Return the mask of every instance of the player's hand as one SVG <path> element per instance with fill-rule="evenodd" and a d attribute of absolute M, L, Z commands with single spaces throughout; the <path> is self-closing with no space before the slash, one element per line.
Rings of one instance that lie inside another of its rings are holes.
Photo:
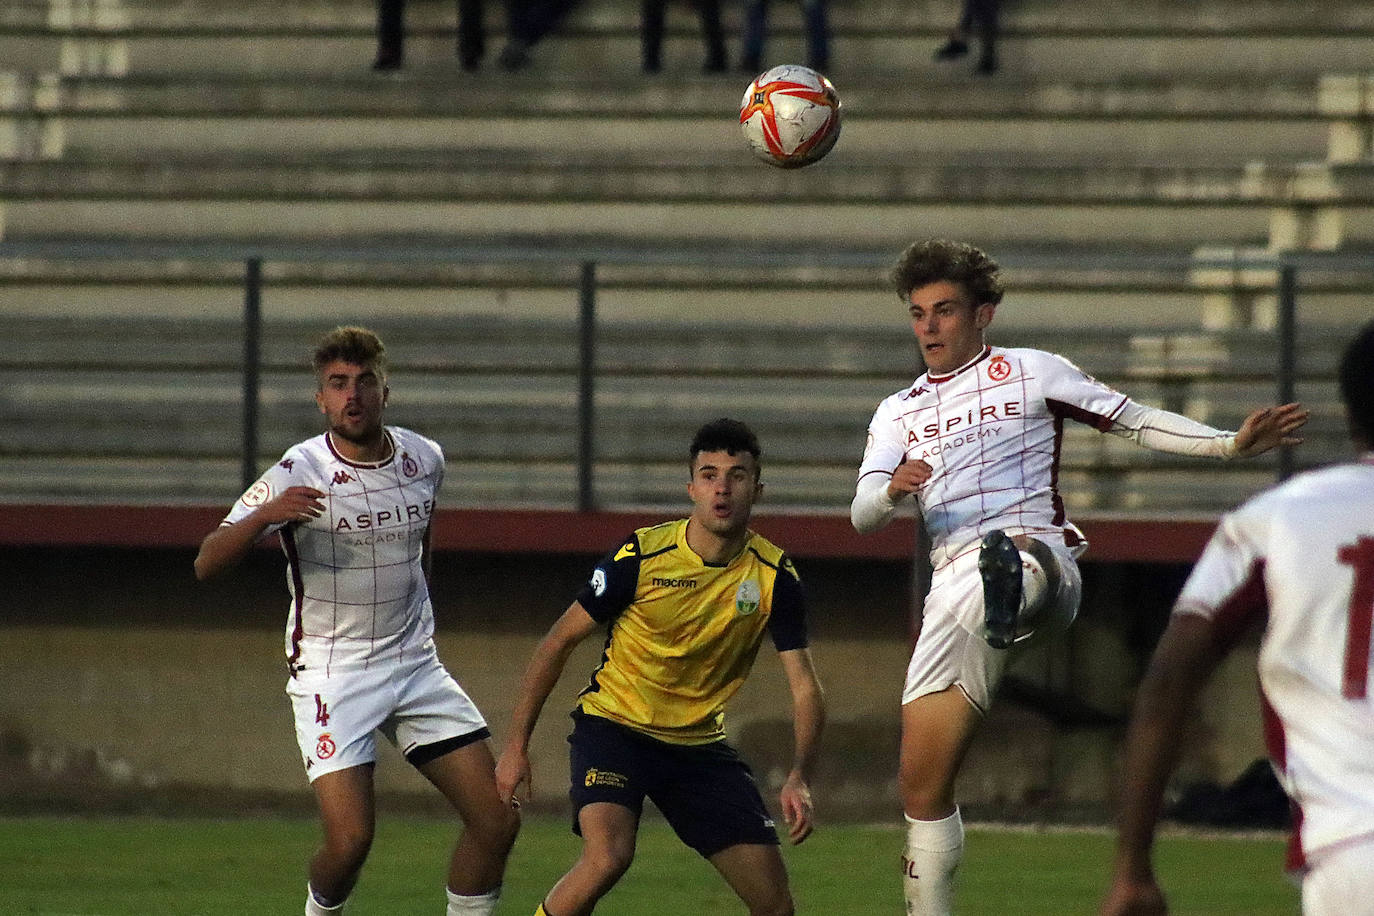
<path fill-rule="evenodd" d="M 920 488 L 933 474 L 933 467 L 921 459 L 911 460 L 904 459 L 893 472 L 892 477 L 888 485 L 888 493 L 890 498 L 897 500 L 908 494 L 916 493 Z"/>
<path fill-rule="evenodd" d="M 804 841 L 814 830 L 814 812 L 809 787 L 799 774 L 792 772 L 780 791 L 779 798 L 781 809 L 788 832 L 789 841 L 795 845 Z"/>
<path fill-rule="evenodd" d="M 1235 457 L 1252 457 L 1263 453 L 1277 446 L 1288 446 L 1300 444 L 1303 440 L 1292 434 L 1306 423 L 1309 413 L 1299 402 L 1256 410 L 1247 416 L 1235 438 Z"/>
<path fill-rule="evenodd" d="M 498 793 L 503 803 L 519 808 L 522 803 L 530 799 L 531 769 L 527 753 L 522 748 L 508 748 L 501 753 L 495 768 L 495 776 Z"/>
<path fill-rule="evenodd" d="M 303 486 L 292 486 L 264 504 L 257 510 L 261 518 L 270 524 L 307 522 L 322 515 L 325 509 L 323 501 L 327 494 L 314 488 Z"/>
<path fill-rule="evenodd" d="M 1099 916 L 1164 916 L 1169 911 L 1163 894 L 1154 879 L 1129 880 L 1118 878 L 1113 883 L 1099 911 Z"/>

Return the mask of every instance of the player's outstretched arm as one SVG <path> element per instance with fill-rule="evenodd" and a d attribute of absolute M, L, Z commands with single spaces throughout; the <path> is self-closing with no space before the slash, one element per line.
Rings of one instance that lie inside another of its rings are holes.
<path fill-rule="evenodd" d="M 310 487 L 294 486 L 287 489 L 238 522 L 217 528 L 203 540 L 194 563 L 196 578 L 203 581 L 239 563 L 262 535 L 273 525 L 303 522 L 317 517 L 325 510 L 322 501 L 327 494 Z"/>
<path fill-rule="evenodd" d="M 535 724 L 548 697 L 556 685 L 574 648 L 600 626 L 576 600 L 553 625 L 537 646 L 524 673 L 508 730 L 507 738 L 495 770 L 498 791 L 503 802 L 508 804 L 529 800 L 531 771 L 528 755 L 528 746 Z"/>
<path fill-rule="evenodd" d="M 1255 410 L 1247 416 L 1235 438 L 1235 457 L 1253 457 L 1279 446 L 1290 446 L 1300 444 L 1303 440 L 1293 434 L 1306 423 L 1310 412 L 1299 403 L 1291 403 L 1283 405 Z"/>
<path fill-rule="evenodd" d="M 1166 912 L 1165 900 L 1153 873 L 1152 848 L 1167 781 L 1177 762 L 1179 750 L 1178 736 L 1201 688 L 1225 654 L 1211 621 L 1196 614 L 1175 614 L 1157 648 L 1139 690 L 1127 736 L 1121 781 L 1123 794 L 1118 820 L 1118 838 L 1111 883 L 1099 916 L 1153 916 Z"/>
<path fill-rule="evenodd" d="M 800 648 L 779 653 L 792 697 L 794 725 L 794 762 L 780 792 L 779 800 L 790 843 L 800 844 L 814 831 L 814 812 L 809 785 L 826 716 L 824 695 L 808 649 Z"/>

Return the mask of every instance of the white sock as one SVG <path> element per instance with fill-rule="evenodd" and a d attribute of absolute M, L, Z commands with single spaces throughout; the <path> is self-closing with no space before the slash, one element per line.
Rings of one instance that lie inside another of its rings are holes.
<path fill-rule="evenodd" d="M 960 812 L 956 806 L 954 813 L 938 821 L 923 821 L 905 817 L 908 825 L 905 852 L 903 859 L 906 911 L 909 916 L 951 916 L 953 909 L 953 876 L 962 857 L 964 834 Z"/>
<path fill-rule="evenodd" d="M 305 909 L 305 916 L 341 916 L 344 909 L 344 901 L 328 906 L 321 903 L 315 891 L 308 884 L 307 889 L 307 897 Z"/>
<path fill-rule="evenodd" d="M 1046 572 L 1039 560 L 1030 553 L 1022 550 L 1021 554 L 1022 570 L 1022 595 L 1021 610 L 1027 613 L 1027 617 L 1033 619 L 1037 612 L 1041 610 L 1048 596 L 1048 580 Z"/>
<path fill-rule="evenodd" d="M 448 902 L 446 916 L 493 916 L 502 891 L 499 885 L 488 893 L 472 896 L 461 896 L 446 888 Z"/>

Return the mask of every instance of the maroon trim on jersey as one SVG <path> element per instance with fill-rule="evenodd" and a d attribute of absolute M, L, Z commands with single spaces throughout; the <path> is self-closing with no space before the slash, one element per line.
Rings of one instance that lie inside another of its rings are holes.
<path fill-rule="evenodd" d="M 300 644 L 303 637 L 303 610 L 304 588 L 299 554 L 294 539 L 294 534 L 290 525 L 280 529 L 280 537 L 287 560 L 292 583 L 293 605 L 292 615 L 293 621 L 291 640 L 291 650 L 288 656 L 288 664 L 294 677 L 301 652 Z"/>
<path fill-rule="evenodd" d="M 938 376 L 932 375 L 928 371 L 925 377 L 927 381 L 933 384 L 938 384 L 952 379 L 971 369 L 980 362 L 989 357 L 991 353 L 991 347 L 986 345 L 982 352 L 963 366 L 946 375 Z"/>
<path fill-rule="evenodd" d="M 1286 748 L 1286 734 L 1283 723 L 1261 687 L 1259 694 L 1264 741 L 1269 758 L 1280 773 L 1287 773 Z M 1291 829 L 1285 852 L 1285 868 L 1292 873 L 1306 869 L 1306 856 L 1301 844 L 1301 828 L 1303 817 L 1301 806 L 1290 797 Z"/>
<path fill-rule="evenodd" d="M 353 461 L 342 455 L 333 445 L 331 432 L 325 432 L 325 443 L 332 456 L 340 462 L 351 467 L 361 469 L 378 469 L 386 466 L 395 460 L 397 451 L 395 442 L 390 431 L 384 429 L 385 438 L 391 449 L 390 454 L 385 458 L 379 461 L 366 463 Z"/>
<path fill-rule="evenodd" d="M 1050 482 L 1051 502 L 1053 510 L 1053 524 L 1057 527 L 1065 527 L 1067 520 L 1067 514 L 1063 499 L 1058 489 L 1058 481 L 1062 448 L 1063 432 L 1063 418 L 1055 413 L 1053 422 L 1054 426 L 1052 457 L 1050 472 Z M 1068 542 L 1066 530 L 1066 544 L 1071 547 L 1076 546 Z"/>
<path fill-rule="evenodd" d="M 1071 419 L 1089 426 L 1101 432 L 1108 432 L 1114 423 L 1110 417 L 1087 410 L 1079 406 L 1065 402 L 1047 398 L 1045 402 L 1047 407 L 1053 415 L 1059 418 Z M 1113 413 L 1120 414 L 1121 405 Z"/>
<path fill-rule="evenodd" d="M 1233 592 L 1220 602 L 1213 617 L 1214 637 L 1223 653 L 1231 651 L 1253 623 L 1266 619 L 1268 612 L 1267 594 L 1263 576 L 1265 565 L 1261 558 L 1252 563 L 1249 573 Z"/>

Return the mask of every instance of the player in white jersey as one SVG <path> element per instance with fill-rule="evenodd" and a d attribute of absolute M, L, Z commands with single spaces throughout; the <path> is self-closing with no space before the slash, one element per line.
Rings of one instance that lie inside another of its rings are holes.
<path fill-rule="evenodd" d="M 1224 458 L 1255 455 L 1281 444 L 1291 444 L 1307 413 L 1297 404 L 1252 412 L 1237 432 L 1224 432 L 1172 413 L 1144 406 L 1092 379 L 1062 357 L 1044 351 L 990 347 L 983 337 L 1003 296 L 996 262 L 971 245 L 930 239 L 908 247 L 892 272 L 896 290 L 908 309 L 927 371 L 908 387 L 882 401 L 873 417 L 851 509 L 852 524 L 863 534 L 887 525 L 900 501 L 914 494 L 931 541 L 932 580 L 903 691 L 898 785 L 908 826 L 904 859 L 904 893 L 911 916 L 943 916 L 952 912 L 953 874 L 963 854 L 963 825 L 954 796 L 955 779 L 1012 651 L 1033 636 L 1045 636 L 1070 624 L 1077 612 L 1082 587 L 1076 560 L 1087 544 L 1066 518 L 1056 483 L 1063 421 L 1072 419 L 1161 451 Z"/>
<path fill-rule="evenodd" d="M 1374 690 L 1370 680 L 1371 624 L 1374 620 L 1374 324 L 1367 325 L 1350 345 L 1340 365 L 1340 386 L 1358 459 L 1300 475 L 1260 495 L 1224 517 L 1184 587 L 1141 685 L 1126 743 L 1120 832 L 1111 888 L 1101 910 L 1104 916 L 1150 916 L 1167 912 L 1151 866 L 1151 850 L 1164 788 L 1181 749 L 1177 738 L 1206 680 L 1249 624 L 1266 621 L 1258 661 L 1266 743 L 1275 772 L 1292 800 L 1295 816 L 1288 864 L 1302 879 L 1302 910 L 1305 916 L 1369 916 L 1374 913 Z"/>
<path fill-rule="evenodd" d="M 369 851 L 375 828 L 373 773 L 376 757 L 375 732 L 381 732 L 450 801 L 465 824 L 450 862 L 447 916 L 492 916 L 499 896 L 506 860 L 519 826 L 518 814 L 497 795 L 488 728 L 477 708 L 440 662 L 433 639 L 434 617 L 427 584 L 431 522 L 445 465 L 439 445 L 409 430 L 382 424 L 387 397 L 385 350 L 378 336 L 363 328 L 339 327 L 324 338 L 314 353 L 318 403 L 328 431 L 291 448 L 244 493 L 217 530 L 205 537 L 194 565 L 201 580 L 237 564 L 262 538 L 277 532 L 287 559 L 291 606 L 286 629 L 288 685 L 300 748 L 321 813 L 325 841 L 310 862 L 306 915 L 340 914 Z"/>

